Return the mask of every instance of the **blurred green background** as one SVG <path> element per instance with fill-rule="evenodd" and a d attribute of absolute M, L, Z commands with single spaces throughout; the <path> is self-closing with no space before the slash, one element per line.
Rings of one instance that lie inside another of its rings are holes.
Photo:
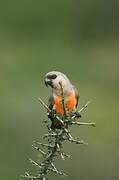
<path fill-rule="evenodd" d="M 34 0 L 23 0 L 19 1 L 15 0 L 7 1 L 0 1 L 0 93 L 0 180 L 15 180 L 20 179 L 20 175 L 24 174 L 25 170 L 32 169 L 31 165 L 28 160 L 29 157 L 36 159 L 36 153 L 32 150 L 31 145 L 33 140 L 40 139 L 43 134 L 47 131 L 45 127 L 42 123 L 42 119 L 46 119 L 46 114 L 44 109 L 36 99 L 40 96 L 46 102 L 49 95 L 48 89 L 44 86 L 43 79 L 46 72 L 53 70 L 58 70 L 67 74 L 71 81 L 78 89 L 80 93 L 80 99 L 79 108 L 90 99 L 94 99 L 84 114 L 81 121 L 87 121 L 91 120 L 97 123 L 97 128 L 81 127 L 72 127 L 71 129 L 74 136 L 78 136 L 88 142 L 89 146 L 81 146 L 70 144 L 65 144 L 65 150 L 71 154 L 71 159 L 62 162 L 59 159 L 56 163 L 59 169 L 63 169 L 70 175 L 62 179 L 71 180 L 71 179 L 94 180 L 119 180 L 119 132 L 118 128 L 119 124 L 118 115 L 119 107 L 118 105 L 119 91 L 119 12 L 118 8 L 119 2 L 116 0 L 71 0 Z M 62 178 L 54 175 L 49 178 L 60 180 Z"/>

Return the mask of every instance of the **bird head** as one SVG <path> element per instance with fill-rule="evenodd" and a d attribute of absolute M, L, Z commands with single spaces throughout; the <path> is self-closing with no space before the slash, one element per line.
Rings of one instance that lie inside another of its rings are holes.
<path fill-rule="evenodd" d="M 46 86 L 50 86 L 53 90 L 60 90 L 61 88 L 60 83 L 61 83 L 64 90 L 68 87 L 72 86 L 71 85 L 70 81 L 69 80 L 66 75 L 60 72 L 56 71 L 50 71 L 52 72 L 48 72 L 45 76 L 45 80 L 44 78 Z"/>

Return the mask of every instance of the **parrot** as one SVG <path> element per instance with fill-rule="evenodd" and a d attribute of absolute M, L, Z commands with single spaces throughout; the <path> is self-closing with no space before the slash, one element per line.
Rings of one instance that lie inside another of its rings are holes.
<path fill-rule="evenodd" d="M 60 116 L 64 116 L 64 110 L 62 102 L 62 91 L 63 88 L 64 104 L 64 106 L 66 110 L 67 113 L 71 116 L 75 114 L 78 116 L 76 117 L 81 117 L 81 115 L 77 114 L 76 110 L 78 105 L 79 99 L 79 93 L 75 86 L 73 85 L 72 84 L 69 79 L 64 73 L 57 71 L 51 71 L 47 73 L 46 74 L 44 80 L 46 86 L 51 88 L 51 93 L 48 102 L 48 108 L 52 111 L 48 113 L 48 118 L 52 121 L 51 128 L 52 129 L 60 129 L 62 125 L 60 122 L 56 121 L 55 117 L 54 119 L 51 112 L 55 112 L 56 114 Z M 60 88 L 62 84 L 62 89 Z"/>

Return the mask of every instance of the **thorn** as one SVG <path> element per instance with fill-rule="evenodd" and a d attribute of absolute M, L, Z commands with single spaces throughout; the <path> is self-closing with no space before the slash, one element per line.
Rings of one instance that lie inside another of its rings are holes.
<path fill-rule="evenodd" d="M 90 122 L 78 122 L 72 121 L 72 124 L 81 126 L 82 125 L 88 125 L 94 127 L 96 126 L 96 123 Z"/>
<path fill-rule="evenodd" d="M 32 145 L 33 148 L 37 150 L 44 156 L 46 155 L 46 153 L 38 147 L 34 145 Z"/>
<path fill-rule="evenodd" d="M 44 108 L 49 112 L 51 112 L 51 111 L 48 107 L 39 96 L 38 100 L 41 104 L 41 106 L 42 104 Z"/>
<path fill-rule="evenodd" d="M 63 153 L 60 153 L 62 161 L 63 160 L 65 160 Z"/>

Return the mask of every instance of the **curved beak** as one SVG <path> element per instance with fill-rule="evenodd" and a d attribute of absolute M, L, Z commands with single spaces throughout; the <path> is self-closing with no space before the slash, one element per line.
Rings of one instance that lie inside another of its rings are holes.
<path fill-rule="evenodd" d="M 51 86 L 52 88 L 52 81 L 51 80 L 46 78 L 45 81 L 45 83 L 46 87 Z"/>

